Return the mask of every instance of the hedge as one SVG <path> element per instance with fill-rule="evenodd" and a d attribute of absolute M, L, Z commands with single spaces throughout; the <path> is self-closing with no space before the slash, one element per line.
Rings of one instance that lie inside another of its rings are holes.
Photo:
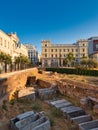
<path fill-rule="evenodd" d="M 79 75 L 94 76 L 98 76 L 98 70 L 82 69 L 80 68 L 46 68 L 46 71 L 58 72 L 59 73 L 74 74 Z"/>

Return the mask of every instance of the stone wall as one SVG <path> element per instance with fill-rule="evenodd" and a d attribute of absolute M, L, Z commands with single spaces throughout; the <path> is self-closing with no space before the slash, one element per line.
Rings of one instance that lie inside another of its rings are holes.
<path fill-rule="evenodd" d="M 29 69 L 20 71 L 14 72 L 7 74 L 4 76 L 6 78 L 0 78 L 0 101 L 4 100 L 5 99 L 9 99 L 10 100 L 12 96 L 12 95 L 16 90 L 20 90 L 21 88 L 25 87 L 26 81 L 27 81 L 27 77 L 31 75 L 32 77 L 32 75 L 36 75 L 36 74 L 38 70 L 35 68 L 31 68 L 33 69 Z"/>
<path fill-rule="evenodd" d="M 59 90 L 62 94 L 67 95 L 71 97 L 73 97 L 79 99 L 82 97 L 86 97 L 90 96 L 96 98 L 98 98 L 98 88 L 97 84 L 96 86 L 91 84 L 83 83 L 81 83 L 74 81 L 66 79 L 67 80 L 61 81 L 57 81 L 58 87 Z"/>
<path fill-rule="evenodd" d="M 39 79 L 38 78 L 37 83 L 41 88 L 50 88 L 51 87 L 51 83 L 41 79 Z"/>

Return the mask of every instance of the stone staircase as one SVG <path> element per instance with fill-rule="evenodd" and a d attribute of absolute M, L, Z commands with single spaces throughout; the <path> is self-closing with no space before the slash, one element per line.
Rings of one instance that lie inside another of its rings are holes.
<path fill-rule="evenodd" d="M 98 120 L 93 120 L 90 114 L 86 114 L 84 110 L 80 107 L 77 107 L 75 106 L 70 102 L 64 99 L 58 99 L 56 100 L 46 101 L 48 104 L 53 106 L 58 109 L 60 109 L 66 118 L 67 119 L 70 121 L 71 121 L 71 123 L 77 124 L 79 130 L 98 130 Z"/>

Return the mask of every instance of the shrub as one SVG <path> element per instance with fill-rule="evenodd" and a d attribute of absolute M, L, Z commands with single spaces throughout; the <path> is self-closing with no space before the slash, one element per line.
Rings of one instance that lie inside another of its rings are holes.
<path fill-rule="evenodd" d="M 60 73 L 73 74 L 81 75 L 94 76 L 98 76 L 98 70 L 93 70 L 82 67 L 77 67 L 79 68 L 46 68 L 46 71 L 51 71 Z"/>
<path fill-rule="evenodd" d="M 7 110 L 7 106 L 6 105 L 7 101 L 5 100 L 3 100 L 2 109 Z"/>
<path fill-rule="evenodd" d="M 49 116 L 50 124 L 52 127 L 54 125 L 55 121 L 55 119 L 51 116 Z"/>
<path fill-rule="evenodd" d="M 62 116 L 62 112 L 58 109 L 54 108 L 52 108 L 51 112 L 54 117 L 61 117 Z"/>
<path fill-rule="evenodd" d="M 38 102 L 38 101 L 34 103 L 32 107 L 33 110 L 37 111 L 41 111 L 42 110 L 40 102 Z"/>

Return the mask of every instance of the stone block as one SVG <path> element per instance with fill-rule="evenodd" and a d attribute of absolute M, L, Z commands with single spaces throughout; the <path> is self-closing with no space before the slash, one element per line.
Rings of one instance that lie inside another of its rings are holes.
<path fill-rule="evenodd" d="M 48 118 L 42 113 L 44 112 L 36 113 L 32 111 L 28 112 L 18 115 L 16 118 L 11 119 L 11 122 L 10 120 L 12 130 L 50 130 L 50 122 Z"/>
<path fill-rule="evenodd" d="M 53 105 L 61 103 L 69 102 L 64 99 L 60 99 L 62 100 L 51 101 L 50 104 Z"/>
<path fill-rule="evenodd" d="M 79 130 L 97 130 L 98 128 L 98 120 L 94 120 L 92 121 L 91 121 L 79 124 Z"/>
<path fill-rule="evenodd" d="M 72 121 L 78 124 L 86 122 L 93 120 L 92 119 L 91 115 L 87 114 L 89 115 L 82 115 L 77 117 L 71 118 L 71 122 Z"/>
<path fill-rule="evenodd" d="M 72 106 L 72 103 L 68 102 L 63 102 L 65 103 L 56 104 L 54 105 L 55 107 L 60 109 L 63 108 L 70 106 Z"/>
<path fill-rule="evenodd" d="M 94 113 L 98 114 L 98 105 L 94 105 L 93 109 Z"/>
<path fill-rule="evenodd" d="M 82 108 L 73 106 L 68 106 L 70 107 L 61 108 L 61 111 L 65 113 L 69 113 L 82 110 Z"/>

